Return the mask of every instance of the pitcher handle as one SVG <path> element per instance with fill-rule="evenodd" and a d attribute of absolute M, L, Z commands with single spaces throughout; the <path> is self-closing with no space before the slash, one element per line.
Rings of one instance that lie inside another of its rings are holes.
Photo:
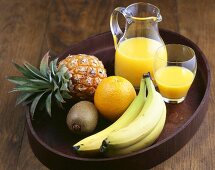
<path fill-rule="evenodd" d="M 118 21 L 118 13 L 121 13 L 126 19 L 127 13 L 126 15 L 125 8 L 123 7 L 119 7 L 115 9 L 114 10 L 111 15 L 110 20 L 110 26 L 113 37 L 114 45 L 116 49 L 118 42 L 123 35 L 124 34 L 119 26 Z"/>

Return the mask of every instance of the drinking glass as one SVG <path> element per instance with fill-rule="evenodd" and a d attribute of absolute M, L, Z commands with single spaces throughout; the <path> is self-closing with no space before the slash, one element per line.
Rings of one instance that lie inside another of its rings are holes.
<path fill-rule="evenodd" d="M 179 103 L 183 101 L 184 101 L 193 81 L 195 77 L 197 68 L 197 65 L 195 53 L 193 49 L 187 46 L 179 44 L 168 44 L 164 46 L 162 46 L 157 50 L 154 63 L 154 71 L 153 69 L 155 81 L 160 93 L 163 97 L 165 102 L 170 103 Z M 162 49 L 162 51 L 165 49 L 167 53 L 167 57 L 163 57 L 160 52 Z"/>

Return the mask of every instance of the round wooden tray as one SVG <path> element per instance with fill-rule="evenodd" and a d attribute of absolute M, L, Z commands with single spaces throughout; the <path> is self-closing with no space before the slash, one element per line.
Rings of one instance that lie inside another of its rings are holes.
<path fill-rule="evenodd" d="M 82 138 L 71 134 L 66 126 L 65 119 L 67 111 L 75 102 L 75 101 L 67 103 L 66 107 L 63 111 L 53 107 L 54 112 L 51 120 L 44 111 L 39 111 L 34 114 L 38 116 L 35 120 L 31 120 L 29 112 L 26 113 L 27 122 L 27 129 L 29 141 L 33 151 L 37 158 L 45 165 L 51 169 L 72 169 L 76 170 L 87 169 L 134 169 L 148 169 L 162 162 L 177 152 L 181 147 L 185 145 L 198 129 L 203 119 L 207 109 L 210 81 L 210 71 L 205 56 L 197 46 L 188 39 L 176 33 L 161 29 L 160 33 L 165 43 L 177 43 L 184 44 L 193 48 L 196 52 L 198 67 L 197 73 L 193 84 L 185 101 L 180 104 L 167 104 L 167 120 L 163 131 L 158 140 L 151 146 L 147 148 L 131 154 L 110 158 L 101 157 L 95 158 L 82 158 L 72 152 L 71 146 Z M 95 55 L 101 60 L 102 60 L 107 70 L 108 75 L 113 75 L 114 71 L 114 55 L 115 51 L 113 45 L 113 40 L 110 32 L 106 32 L 95 36 L 74 45 L 59 58 L 61 59 L 65 58 L 68 54 L 77 54 L 82 53 Z M 97 132 L 109 124 L 110 123 L 101 118 L 100 118 Z"/>

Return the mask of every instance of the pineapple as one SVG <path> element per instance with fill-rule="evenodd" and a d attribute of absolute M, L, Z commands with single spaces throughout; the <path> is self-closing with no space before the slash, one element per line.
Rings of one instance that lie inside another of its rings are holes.
<path fill-rule="evenodd" d="M 39 104 L 41 109 L 45 107 L 48 113 L 51 117 L 51 106 L 52 100 L 55 100 L 60 107 L 62 107 L 62 103 L 65 103 L 65 99 L 70 99 L 73 97 L 77 97 L 81 99 L 92 99 L 95 91 L 98 85 L 102 80 L 103 78 L 107 77 L 106 72 L 102 63 L 94 56 L 82 54 L 76 55 L 70 55 L 58 63 L 58 59 L 53 60 L 49 62 L 50 55 L 47 52 L 41 61 L 39 69 L 26 62 L 23 67 L 15 63 L 14 62 L 15 67 L 22 73 L 23 77 L 16 76 L 12 76 L 8 77 L 8 80 L 16 84 L 16 86 L 11 92 L 19 91 L 20 93 L 17 99 L 17 104 L 23 103 L 26 104 L 30 104 L 30 110 L 33 119 L 35 110 Z"/>
<path fill-rule="evenodd" d="M 73 95 L 78 97 L 82 99 L 90 98 L 93 96 L 96 89 L 98 85 L 101 81 L 103 78 L 107 77 L 106 72 L 103 65 L 101 61 L 100 61 L 94 56 L 87 55 L 83 54 L 78 54 L 80 55 L 70 55 L 59 63 L 59 67 L 65 65 L 67 69 L 68 67 L 69 73 L 71 76 L 72 74 L 71 78 L 72 82 L 69 88 Z"/>

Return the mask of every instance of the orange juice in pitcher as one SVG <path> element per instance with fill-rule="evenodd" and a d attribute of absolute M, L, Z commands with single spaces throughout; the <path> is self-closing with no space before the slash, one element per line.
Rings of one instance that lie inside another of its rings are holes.
<path fill-rule="evenodd" d="M 162 45 L 159 42 L 148 38 L 140 37 L 136 37 L 138 38 L 132 38 L 122 42 L 116 49 L 115 60 L 115 74 L 124 77 L 130 81 L 135 87 L 139 87 L 140 80 L 144 73 L 150 72 L 153 78 L 153 66 L 155 51 Z M 163 54 L 164 58 L 166 54 L 164 49 Z"/>
<path fill-rule="evenodd" d="M 159 47 L 164 45 L 163 41 L 159 34 L 158 27 L 157 23 L 162 20 L 159 9 L 155 6 L 147 3 L 136 3 L 124 8 L 120 7 L 116 8 L 112 14 L 110 22 L 111 30 L 113 35 L 114 43 L 116 51 L 115 56 L 115 74 L 123 77 L 127 79 L 132 83 L 135 88 L 139 88 L 139 84 L 142 77 L 144 73 L 150 72 L 153 79 L 153 69 L 154 59 L 156 52 Z M 126 20 L 126 24 L 124 34 L 121 30 L 118 24 L 118 11 L 125 16 Z M 163 49 L 162 53 L 164 60 L 167 54 L 165 49 Z"/>

